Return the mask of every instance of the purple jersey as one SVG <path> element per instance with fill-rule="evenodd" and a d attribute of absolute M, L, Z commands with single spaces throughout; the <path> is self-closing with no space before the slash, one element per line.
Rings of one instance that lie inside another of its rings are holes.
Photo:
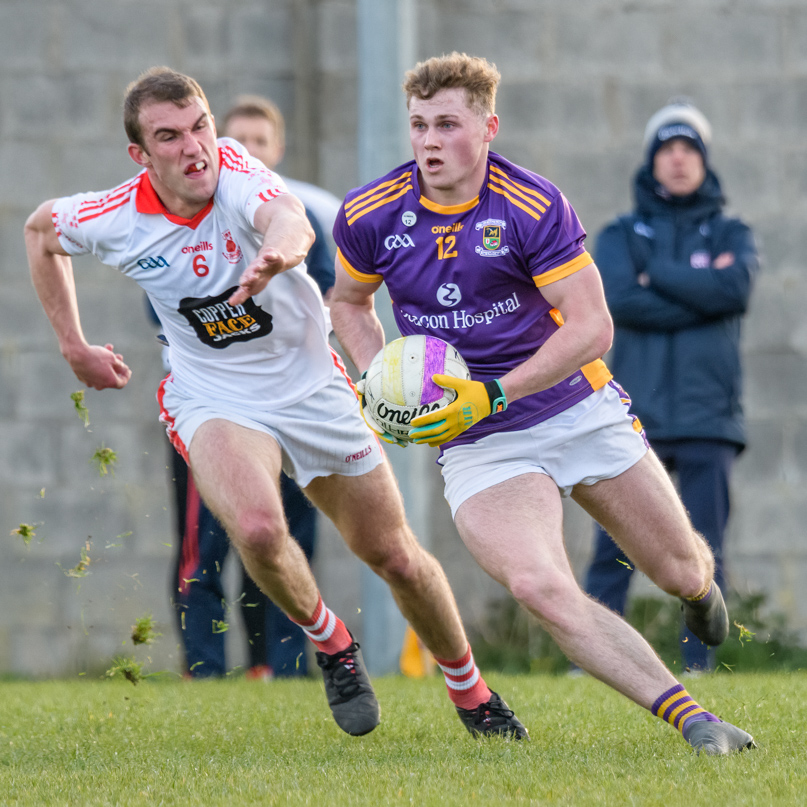
<path fill-rule="evenodd" d="M 442 207 L 420 195 L 415 161 L 402 165 L 382 178 L 348 194 L 334 228 L 340 262 L 350 276 L 365 283 L 384 280 L 392 297 L 395 320 L 402 334 L 430 334 L 452 344 L 466 360 L 474 380 L 484 381 L 499 378 L 531 357 L 562 324 L 561 314 L 546 301 L 540 287 L 565 277 L 592 262 L 583 245 L 586 234 L 568 201 L 553 184 L 491 152 L 488 161 L 488 175 L 478 197 L 463 205 Z M 551 388 L 512 402 L 505 411 L 485 418 L 450 444 L 469 443 L 496 431 L 523 429 L 547 419 L 577 403 L 612 378 L 604 363 L 598 359 Z"/>

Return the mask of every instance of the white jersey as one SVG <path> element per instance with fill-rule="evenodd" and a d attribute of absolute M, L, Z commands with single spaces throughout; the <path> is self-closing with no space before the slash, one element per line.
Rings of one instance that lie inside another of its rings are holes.
<path fill-rule="evenodd" d="M 106 192 L 85 193 L 57 200 L 53 208 L 53 221 L 62 247 L 71 255 L 94 253 L 100 260 L 134 279 L 146 292 L 159 317 L 170 346 L 170 361 L 176 390 L 189 398 L 202 396 L 253 407 L 258 411 L 270 411 L 284 407 L 324 387 L 333 377 L 334 365 L 328 343 L 329 321 L 318 289 L 302 264 L 273 278 L 264 290 L 236 308 L 226 302 L 238 285 L 239 278 L 262 244 L 262 236 L 253 227 L 255 212 L 262 204 L 288 191 L 282 179 L 251 158 L 242 146 L 230 138 L 219 139 L 220 173 L 214 199 L 191 220 L 169 214 L 154 190 L 145 170 L 123 185 Z"/>

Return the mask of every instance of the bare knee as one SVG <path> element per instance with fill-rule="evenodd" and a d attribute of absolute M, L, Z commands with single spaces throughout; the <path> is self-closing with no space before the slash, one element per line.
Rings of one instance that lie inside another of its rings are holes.
<path fill-rule="evenodd" d="M 564 633 L 574 629 L 581 620 L 581 611 L 586 605 L 586 597 L 572 577 L 558 573 L 541 575 L 525 573 L 516 573 L 506 584 L 515 599 L 527 610 L 534 615 L 551 634 L 560 631 Z"/>
<path fill-rule="evenodd" d="M 231 532 L 231 537 L 240 552 L 248 555 L 264 563 L 270 564 L 277 561 L 289 536 L 285 521 L 282 514 L 277 514 L 261 509 L 253 509 L 246 511 L 239 515 L 236 526 Z"/>
<path fill-rule="evenodd" d="M 372 542 L 366 542 L 354 547 L 355 554 L 362 560 L 375 572 L 391 585 L 404 584 L 415 579 L 427 553 L 415 541 L 413 537 L 401 531 L 400 536 L 393 540 L 386 540 L 382 546 Z"/>
<path fill-rule="evenodd" d="M 678 552 L 671 552 L 667 557 L 663 558 L 649 574 L 654 583 L 667 593 L 679 597 L 693 597 L 701 593 L 714 575 L 714 559 L 711 551 L 703 538 L 693 530 L 691 541 Z"/>

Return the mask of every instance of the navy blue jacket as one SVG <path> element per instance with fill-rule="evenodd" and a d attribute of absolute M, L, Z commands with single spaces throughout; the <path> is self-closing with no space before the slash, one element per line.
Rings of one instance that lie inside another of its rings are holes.
<path fill-rule="evenodd" d="M 642 167 L 635 178 L 636 210 L 611 222 L 598 237 L 594 257 L 603 279 L 606 298 L 616 327 L 610 365 L 615 377 L 632 399 L 632 410 L 641 420 L 649 439 L 721 439 L 745 446 L 745 431 L 741 400 L 742 377 L 739 350 L 741 316 L 745 313 L 759 262 L 752 232 L 742 221 L 722 215 L 724 200 L 716 175 L 709 170 L 702 186 L 689 197 L 671 197 L 653 178 L 649 167 Z M 723 269 L 712 268 L 713 260 L 723 253 L 733 253 L 735 262 Z"/>

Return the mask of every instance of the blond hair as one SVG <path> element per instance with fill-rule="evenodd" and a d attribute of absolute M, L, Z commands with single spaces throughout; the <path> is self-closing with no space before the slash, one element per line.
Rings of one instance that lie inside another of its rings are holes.
<path fill-rule="evenodd" d="M 202 100 L 206 109 L 210 112 L 208 101 L 201 87 L 193 78 L 163 66 L 149 68 L 126 88 L 124 100 L 124 127 L 129 141 L 146 150 L 139 115 L 144 105 L 169 101 L 180 107 L 187 106 L 191 98 L 198 97 Z"/>
<path fill-rule="evenodd" d="M 413 97 L 423 100 L 431 99 L 440 90 L 454 88 L 464 88 L 467 93 L 468 106 L 484 115 L 491 115 L 495 113 L 496 92 L 501 76 L 495 65 L 481 57 L 476 57 L 454 51 L 450 54 L 432 58 L 418 63 L 414 68 L 406 73 L 403 88 L 408 106 Z"/>

